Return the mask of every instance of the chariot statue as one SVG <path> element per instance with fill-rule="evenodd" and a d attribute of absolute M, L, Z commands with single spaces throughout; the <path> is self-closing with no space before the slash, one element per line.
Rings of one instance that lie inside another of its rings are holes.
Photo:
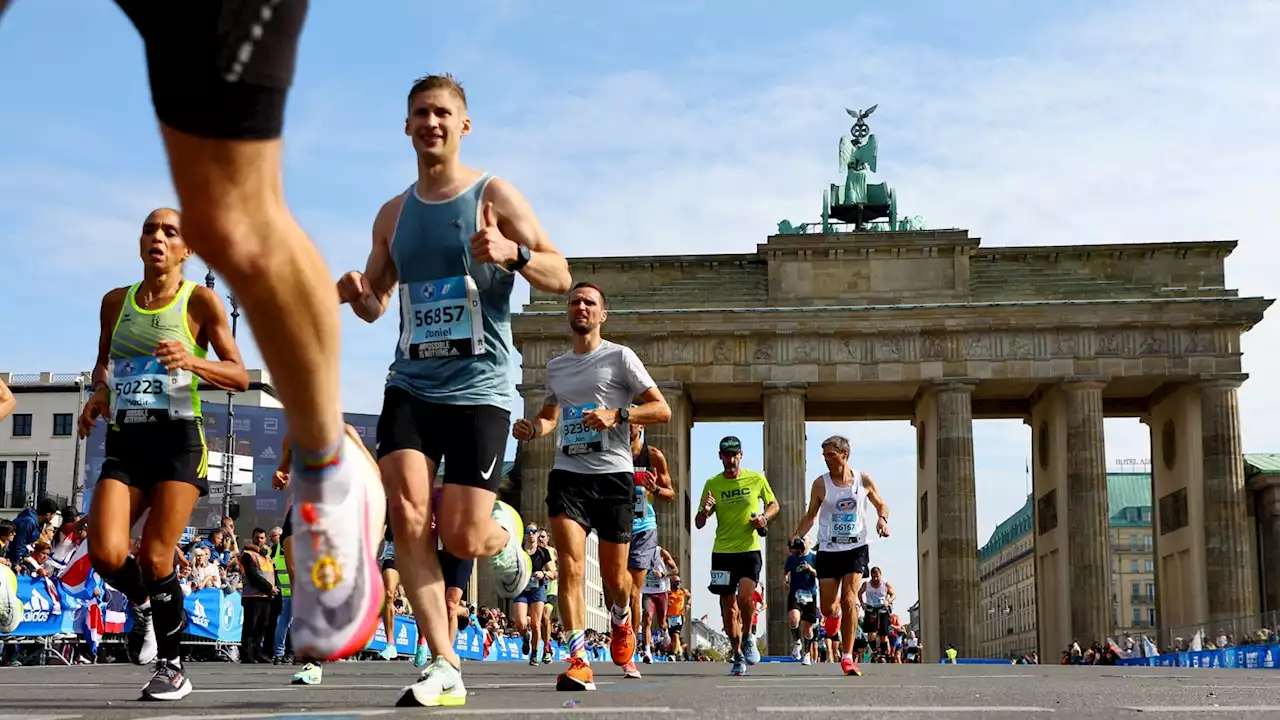
<path fill-rule="evenodd" d="M 865 110 L 845 110 L 855 120 L 848 136 L 842 136 L 839 141 L 839 168 L 844 173 L 843 184 L 832 183 L 823 196 L 821 231 L 825 233 L 833 232 L 832 223 L 837 222 L 853 226 L 854 231 L 889 232 L 924 230 L 923 218 L 916 216 L 900 219 L 898 215 L 896 192 L 886 183 L 868 183 L 868 174 L 877 172 L 878 142 L 866 120 L 879 106 L 873 105 Z M 778 224 L 778 234 L 803 234 L 809 226 L 804 224 L 794 226 L 786 219 Z"/>

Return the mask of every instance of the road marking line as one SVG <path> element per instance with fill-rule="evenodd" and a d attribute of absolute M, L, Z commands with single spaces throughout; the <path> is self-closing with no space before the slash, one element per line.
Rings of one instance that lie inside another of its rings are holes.
<path fill-rule="evenodd" d="M 1120 710 L 1132 710 L 1136 712 L 1280 712 L 1280 705 L 1192 705 L 1188 706 L 1162 705 L 1155 705 L 1144 707 L 1121 707 Z"/>
<path fill-rule="evenodd" d="M 847 706 L 802 706 L 780 707 L 758 707 L 754 710 L 759 713 L 858 713 L 865 714 L 888 713 L 924 713 L 949 715 L 956 713 L 1004 713 L 1055 712 L 1049 708 L 1018 706 L 889 706 L 882 707 L 845 705 Z"/>
<path fill-rule="evenodd" d="M 474 716 L 481 715 L 491 715 L 507 717 L 513 714 L 523 715 L 582 714 L 620 714 L 625 713 L 634 714 L 638 713 L 661 714 L 691 714 L 694 710 L 685 708 L 657 707 L 596 707 L 578 706 L 574 707 L 519 709 L 505 708 L 483 709 L 442 709 L 433 711 L 431 716 L 458 715 Z"/>
<path fill-rule="evenodd" d="M 356 715 L 363 717 L 370 717 L 376 715 L 392 715 L 395 710 L 328 710 L 294 711 L 283 710 L 274 712 L 250 712 L 250 714 L 224 715 L 166 715 L 159 717 L 147 715 L 138 716 L 136 720 L 268 720 L 272 717 L 345 717 Z"/>
<path fill-rule="evenodd" d="M 850 682 L 842 680 L 834 680 L 828 681 L 821 680 L 814 682 L 789 682 L 757 683 L 751 687 L 756 688 L 819 688 L 828 689 L 843 685 L 852 690 L 871 688 L 882 689 L 941 689 L 939 685 L 887 684 L 867 684 L 859 682 Z M 743 689 L 740 684 L 727 684 L 725 685 L 716 685 L 715 689 Z"/>
<path fill-rule="evenodd" d="M 83 717 L 82 715 L 20 715 L 0 714 L 0 720 L 72 720 Z"/>

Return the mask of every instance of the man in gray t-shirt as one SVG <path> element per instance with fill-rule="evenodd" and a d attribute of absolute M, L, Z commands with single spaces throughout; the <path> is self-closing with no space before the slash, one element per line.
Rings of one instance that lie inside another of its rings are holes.
<path fill-rule="evenodd" d="M 511 433 L 515 439 L 525 441 L 557 432 L 556 460 L 548 479 L 547 506 L 554 544 L 564 566 L 575 557 L 582 566 L 587 532 L 595 530 L 601 544 L 601 576 L 612 617 L 612 658 L 619 667 L 631 663 L 636 641 L 629 615 L 631 580 L 627 568 L 627 545 L 631 541 L 635 482 L 629 425 L 661 424 L 670 421 L 671 409 L 636 355 L 630 348 L 601 339 L 600 329 L 607 316 L 603 291 L 588 283 L 579 283 L 569 294 L 568 319 L 573 335 L 573 350 L 548 362 L 546 369 L 547 393 L 543 408 L 534 419 L 518 419 Z M 582 584 L 584 567 L 571 568 L 562 566 L 558 596 L 570 646 L 571 668 L 557 679 L 557 688 L 564 690 L 593 689 L 582 640 L 586 617 Z M 636 395 L 643 403 L 630 408 Z"/>
<path fill-rule="evenodd" d="M 628 421 L 620 418 L 618 423 L 605 430 L 593 429 L 586 424 L 586 414 L 593 410 L 629 408 L 633 398 L 656 386 L 635 352 L 628 347 L 602 339 L 597 348 L 581 354 L 571 351 L 549 361 L 546 367 L 547 392 L 544 405 L 560 407 L 558 446 L 554 468 L 580 474 L 632 473 L 633 468 Z"/>

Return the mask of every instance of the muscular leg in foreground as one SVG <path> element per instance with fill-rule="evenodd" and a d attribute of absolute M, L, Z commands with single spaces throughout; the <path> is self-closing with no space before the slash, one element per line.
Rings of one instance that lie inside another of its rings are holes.
<path fill-rule="evenodd" d="M 420 637 L 424 637 L 434 657 L 442 657 L 456 669 L 460 667 L 460 661 L 453 646 L 454 633 L 449 632 L 444 582 L 435 540 L 431 532 L 431 495 L 436 469 L 425 455 L 415 450 L 399 450 L 382 458 L 379 463 L 387 489 L 391 508 L 391 523 L 396 543 L 397 568 L 416 621 Z M 456 630 L 456 621 L 451 625 Z"/>
<path fill-rule="evenodd" d="M 322 258 L 289 211 L 284 196 L 281 159 L 283 140 L 222 140 L 195 136 L 164 126 L 163 135 L 184 219 L 184 230 L 189 246 L 225 279 L 244 310 L 283 404 L 292 440 L 303 454 L 334 452 L 340 443 L 343 426 L 339 400 L 339 307 L 336 287 Z"/>

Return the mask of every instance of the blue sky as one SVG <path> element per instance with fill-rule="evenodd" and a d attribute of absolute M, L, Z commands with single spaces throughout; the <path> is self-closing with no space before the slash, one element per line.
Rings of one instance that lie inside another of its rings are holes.
<path fill-rule="evenodd" d="M 475 132 L 464 143 L 464 160 L 514 181 L 531 200 L 554 240 L 568 255 L 751 251 L 781 220 L 814 221 L 824 185 L 837 178 L 835 145 L 850 123 L 843 108 L 881 105 L 871 122 L 880 139 L 880 172 L 898 191 L 902 209 L 937 227 L 963 227 L 993 246 L 1237 238 L 1242 243 L 1227 263 L 1228 283 L 1244 295 L 1275 294 L 1274 198 L 1280 196 L 1280 93 L 1265 67 L 1280 67 L 1273 35 L 1280 9 L 1264 1 L 1164 3 L 902 2 L 866 7 L 815 1 L 784 12 L 776 2 L 675 0 L 614 4 L 503 0 L 440 4 L 388 0 L 372 4 L 312 3 L 286 123 L 286 187 L 294 212 L 319 245 L 334 273 L 363 266 L 376 208 L 412 180 L 413 157 L 402 131 L 405 94 L 415 76 L 451 71 L 467 86 Z M 0 371 L 79 371 L 92 363 L 101 293 L 139 276 L 133 240 L 148 210 L 175 202 L 151 110 L 138 37 L 113 2 L 17 0 L 0 24 L 0 82 L 6 90 L 0 121 L 0 280 L 10 311 L 0 315 Z M 853 438 L 855 464 L 877 477 L 895 511 L 894 535 L 873 550 L 907 607 L 915 597 L 913 431 L 905 423 L 811 424 L 808 477 L 822 470 L 817 442 L 836 431 Z M 1024 500 L 1029 433 L 1018 421 L 983 421 L 975 426 L 980 542 Z M 346 312 L 343 323 L 343 401 L 349 411 L 377 412 L 395 335 L 394 316 L 369 327 Z M 1267 429 L 1267 410 L 1280 402 L 1280 377 L 1261 360 L 1280 351 L 1280 327 L 1271 318 L 1244 337 L 1245 369 L 1253 374 L 1240 396 L 1246 451 L 1275 450 L 1280 443 Z M 695 491 L 718 469 L 713 443 L 725 433 L 743 438 L 748 466 L 762 467 L 760 424 L 703 424 L 693 429 Z M 1148 457 L 1147 434 L 1135 420 L 1107 422 L 1108 459 Z M 710 530 L 695 533 L 694 587 L 704 585 Z M 246 361 L 260 367 L 260 356 L 244 334 Z"/>

